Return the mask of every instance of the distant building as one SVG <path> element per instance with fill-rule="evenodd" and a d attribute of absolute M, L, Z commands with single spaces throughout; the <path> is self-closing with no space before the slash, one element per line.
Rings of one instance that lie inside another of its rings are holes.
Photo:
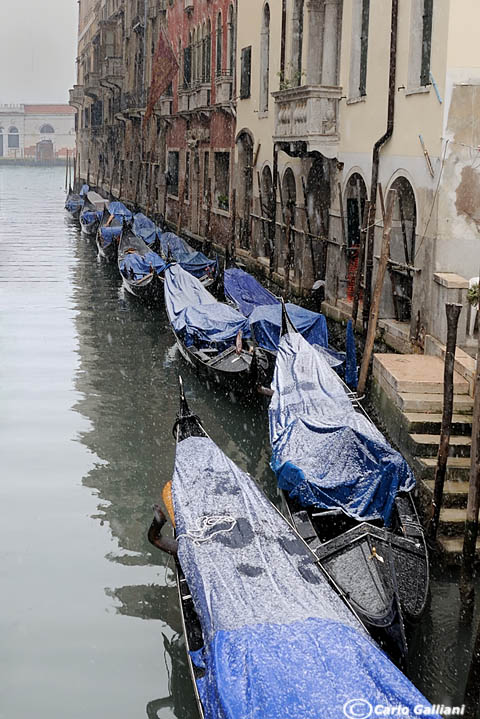
<path fill-rule="evenodd" d="M 72 153 L 75 148 L 75 110 L 68 105 L 57 105 L 49 104 L 39 105 L 19 104 L 17 105 L 0 105 L 0 158 L 13 160 L 22 159 L 43 162 L 52 162 L 66 157 L 67 152 Z"/>

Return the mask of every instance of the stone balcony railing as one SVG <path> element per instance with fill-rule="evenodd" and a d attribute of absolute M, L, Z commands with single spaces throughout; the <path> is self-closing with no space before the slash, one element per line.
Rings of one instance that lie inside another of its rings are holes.
<path fill-rule="evenodd" d="M 216 103 L 219 104 L 229 103 L 232 99 L 233 95 L 233 74 L 228 71 L 223 71 L 218 73 L 215 79 L 216 95 Z"/>
<path fill-rule="evenodd" d="M 178 108 L 179 112 L 193 111 L 194 110 L 209 107 L 211 102 L 211 83 L 206 83 L 198 82 L 187 88 L 181 89 L 178 92 Z"/>
<path fill-rule="evenodd" d="M 96 100 L 101 92 L 100 80 L 99 73 L 90 71 L 85 74 L 84 81 L 84 90 L 85 94 L 92 98 Z"/>
<path fill-rule="evenodd" d="M 81 107 L 83 103 L 84 99 L 84 90 L 83 86 L 79 85 L 75 85 L 72 89 L 69 90 L 69 104 L 74 107 Z"/>
<path fill-rule="evenodd" d="M 125 69 L 124 71 L 123 59 L 120 57 L 109 57 L 104 60 L 102 67 L 102 72 L 101 76 L 102 80 L 113 83 L 119 82 L 124 76 Z"/>
<path fill-rule="evenodd" d="M 338 104 L 341 97 L 342 88 L 333 86 L 307 85 L 283 90 L 272 93 L 275 103 L 274 141 L 289 143 L 302 142 L 307 144 L 307 151 L 319 150 L 326 156 L 334 157 L 336 151 L 335 147 L 339 140 L 338 133 Z"/>

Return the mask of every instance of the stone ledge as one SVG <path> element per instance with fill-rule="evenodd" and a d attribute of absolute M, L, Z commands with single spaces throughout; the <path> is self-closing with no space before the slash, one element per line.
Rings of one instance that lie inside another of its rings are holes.
<path fill-rule="evenodd" d="M 445 272 L 441 272 L 437 273 L 434 273 L 433 278 L 436 283 L 449 289 L 469 289 L 469 284 L 468 280 L 461 276 L 455 273 Z"/>

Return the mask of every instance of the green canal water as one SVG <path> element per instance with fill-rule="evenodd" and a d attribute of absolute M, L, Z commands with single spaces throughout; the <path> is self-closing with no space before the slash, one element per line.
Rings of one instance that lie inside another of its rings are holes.
<path fill-rule="evenodd" d="M 172 474 L 174 443 L 171 431 L 177 409 L 177 376 L 181 370 L 191 404 L 216 442 L 241 467 L 253 474 L 270 497 L 275 498 L 275 485 L 270 471 L 267 417 L 258 408 L 236 403 L 216 389 L 205 387 L 185 365 L 176 348 L 163 310 L 149 311 L 122 291 L 117 271 L 97 261 L 95 246 L 64 214 L 63 170 L 56 168 L 0 168 L 0 663 L 0 719 L 170 719 L 196 719 L 196 711 L 187 670 L 172 565 L 148 544 L 145 534 L 151 519 L 151 506 Z M 413 636 L 410 676 L 429 699 L 437 703 L 461 702 L 473 628 L 459 628 L 456 577 L 433 577 L 431 608 Z"/>

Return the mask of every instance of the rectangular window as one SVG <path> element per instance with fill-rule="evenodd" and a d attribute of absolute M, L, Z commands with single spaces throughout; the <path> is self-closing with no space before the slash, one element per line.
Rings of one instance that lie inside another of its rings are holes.
<path fill-rule="evenodd" d="M 205 151 L 204 154 L 203 180 L 203 192 L 204 204 L 208 206 L 209 198 L 209 167 L 210 155 L 209 151 Z"/>
<path fill-rule="evenodd" d="M 183 82 L 184 88 L 190 87 L 192 74 L 191 59 L 191 46 L 184 48 L 183 55 Z"/>
<path fill-rule="evenodd" d="M 360 43 L 360 59 L 359 82 L 359 97 L 366 96 L 367 65 L 368 55 L 369 16 L 370 4 L 370 0 L 362 0 L 361 32 Z"/>
<path fill-rule="evenodd" d="M 215 152 L 215 205 L 218 209 L 228 211 L 229 207 L 230 164 L 230 152 Z"/>
<path fill-rule="evenodd" d="M 184 199 L 188 201 L 189 200 L 190 180 L 190 154 L 187 150 L 185 160 L 185 180 Z"/>
<path fill-rule="evenodd" d="M 430 84 L 430 69 L 431 53 L 432 31 L 433 9 L 433 0 L 424 0 L 423 17 L 422 49 L 421 62 L 420 84 L 423 86 Z"/>
<path fill-rule="evenodd" d="M 168 151 L 168 165 L 167 169 L 168 173 L 168 193 L 178 197 L 179 166 L 179 151 Z"/>
<path fill-rule="evenodd" d="M 250 97 L 251 91 L 251 46 L 243 48 L 241 52 L 241 72 L 240 95 L 240 99 L 246 99 Z"/>

